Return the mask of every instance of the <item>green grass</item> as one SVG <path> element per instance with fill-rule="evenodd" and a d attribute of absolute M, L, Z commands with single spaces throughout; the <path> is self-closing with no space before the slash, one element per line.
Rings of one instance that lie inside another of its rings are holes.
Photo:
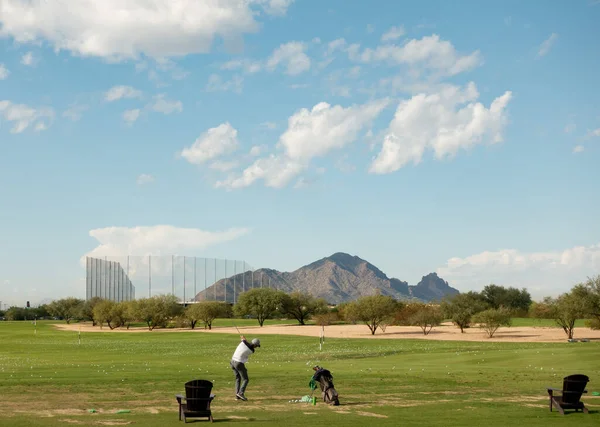
<path fill-rule="evenodd" d="M 583 400 L 593 413 L 562 416 L 547 409 L 546 386 L 560 387 L 564 376 L 578 371 L 592 378 L 587 390 L 600 392 L 600 342 L 576 343 L 507 343 L 432 341 L 399 339 L 327 339 L 323 351 L 319 351 L 318 337 L 261 336 L 262 347 L 251 358 L 248 368 L 251 380 L 247 392 L 249 402 L 237 402 L 233 396 L 233 375 L 229 367 L 230 357 L 239 340 L 238 334 L 207 334 L 199 332 L 180 332 L 82 333 L 79 346 L 76 332 L 58 331 L 48 322 L 39 322 L 36 336 L 31 322 L 0 322 L 0 425 L 25 426 L 103 425 L 129 422 L 145 426 L 179 426 L 174 395 L 183 391 L 183 384 L 190 379 L 201 378 L 213 381 L 216 398 L 213 405 L 214 419 L 241 425 L 303 427 L 307 425 L 402 426 L 434 425 L 445 426 L 485 425 L 494 426 L 527 425 L 600 426 L 600 397 L 586 396 Z M 342 405 L 336 408 L 319 403 L 315 406 L 288 402 L 309 393 L 308 384 L 314 364 L 321 364 L 332 371 Z M 129 409 L 130 414 L 114 414 L 118 409 Z"/>
<path fill-rule="evenodd" d="M 553 319 L 547 319 L 525 318 L 512 318 L 512 326 L 519 327 L 548 327 L 561 328 Z M 586 320 L 581 319 L 576 321 L 575 328 L 581 328 L 585 327 Z"/>

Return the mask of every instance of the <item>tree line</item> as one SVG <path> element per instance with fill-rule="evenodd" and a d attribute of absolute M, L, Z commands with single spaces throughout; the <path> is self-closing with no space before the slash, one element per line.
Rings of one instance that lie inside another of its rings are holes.
<path fill-rule="evenodd" d="M 529 317 L 554 320 L 571 340 L 577 319 L 586 319 L 586 326 L 600 330 L 600 275 L 574 286 L 570 291 L 555 298 L 548 297 L 539 302 L 533 302 L 527 290 L 489 284 L 480 292 L 471 291 L 447 297 L 436 303 L 426 303 L 414 301 L 400 301 L 388 296 L 380 295 L 366 296 L 332 307 L 323 299 L 301 292 L 286 293 L 271 288 L 255 288 L 241 294 L 236 304 L 214 301 L 203 301 L 183 307 L 173 295 L 162 295 L 117 303 L 95 297 L 86 301 L 72 297 L 56 300 L 46 305 L 29 309 L 13 307 L 1 315 L 10 320 L 20 320 L 47 317 L 59 318 L 69 323 L 73 321 L 90 321 L 95 325 L 106 326 L 112 329 L 122 327 L 129 328 L 133 322 L 142 322 L 151 330 L 170 326 L 195 328 L 199 323 L 211 330 L 214 320 L 219 318 L 242 317 L 255 318 L 261 327 L 268 318 L 293 318 L 301 325 L 312 319 L 316 324 L 325 326 L 337 322 L 364 323 L 374 335 L 379 328 L 383 333 L 388 325 L 409 326 L 419 326 L 425 335 L 445 320 L 452 321 L 463 333 L 474 324 L 478 324 L 491 338 L 500 326 L 510 326 L 512 317 Z"/>

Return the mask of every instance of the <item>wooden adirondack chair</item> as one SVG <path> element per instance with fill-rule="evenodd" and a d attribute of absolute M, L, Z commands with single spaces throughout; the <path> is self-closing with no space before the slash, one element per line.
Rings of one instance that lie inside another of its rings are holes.
<path fill-rule="evenodd" d="M 213 419 L 210 405 L 215 396 L 211 391 L 213 386 L 212 382 L 205 380 L 192 380 L 185 384 L 186 395 L 176 395 L 177 402 L 179 403 L 179 420 L 182 421 L 187 422 L 187 418 L 202 418 L 206 417 L 213 423 Z"/>
<path fill-rule="evenodd" d="M 550 409 L 551 413 L 554 405 L 563 416 L 565 409 L 573 409 L 577 412 L 581 409 L 584 413 L 588 413 L 588 410 L 580 400 L 583 393 L 587 393 L 586 386 L 589 381 L 588 375 L 577 374 L 564 377 L 563 389 L 549 388 L 547 389 L 550 400 Z M 562 395 L 554 395 L 554 391 L 562 392 Z"/>

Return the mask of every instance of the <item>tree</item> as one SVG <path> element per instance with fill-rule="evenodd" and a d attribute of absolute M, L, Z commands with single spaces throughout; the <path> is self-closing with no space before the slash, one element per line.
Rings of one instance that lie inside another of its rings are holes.
<path fill-rule="evenodd" d="M 491 308 L 478 313 L 473 316 L 473 322 L 478 323 L 480 328 L 484 329 L 491 339 L 500 326 L 511 326 L 512 322 L 511 317 L 511 313 L 509 309 L 502 307 L 500 308 Z"/>
<path fill-rule="evenodd" d="M 562 328 L 569 339 L 573 339 L 575 324 L 576 320 L 583 318 L 586 314 L 588 309 L 588 302 L 580 296 L 579 289 L 575 288 L 570 291 L 570 292 L 562 294 L 557 299 L 548 298 L 545 300 L 550 306 L 551 318 Z"/>
<path fill-rule="evenodd" d="M 584 300 L 586 315 L 593 318 L 592 324 L 600 324 L 600 275 L 590 278 L 588 277 L 587 281 L 577 285 L 573 288 L 573 292 L 580 298 Z"/>
<path fill-rule="evenodd" d="M 120 310 L 117 312 L 120 317 L 120 321 L 121 325 L 125 325 L 128 330 L 130 328 L 131 324 L 136 318 L 136 307 L 135 300 L 131 300 L 127 301 L 123 301 L 117 304 L 120 306 Z"/>
<path fill-rule="evenodd" d="M 65 320 L 67 324 L 79 316 L 81 312 L 81 307 L 85 301 L 72 297 L 67 297 L 67 298 L 56 300 L 51 302 L 48 306 L 48 311 L 51 315 Z"/>
<path fill-rule="evenodd" d="M 338 312 L 330 311 L 322 313 L 318 314 L 317 313 L 314 317 L 316 325 L 321 326 L 328 326 L 335 322 L 339 320 Z"/>
<path fill-rule="evenodd" d="M 178 303 L 178 299 L 173 295 L 157 295 L 150 298 L 143 298 L 135 301 L 135 317 L 146 323 L 150 331 L 158 327 L 166 327 L 169 321 L 176 317 L 182 312 L 182 308 Z"/>
<path fill-rule="evenodd" d="M 533 302 L 529 310 L 529 316 L 533 318 L 540 319 L 553 319 L 554 317 L 552 303 L 552 298 L 546 297 L 543 301 L 539 302 Z"/>
<path fill-rule="evenodd" d="M 120 312 L 121 310 L 117 303 L 111 300 L 103 300 L 94 305 L 93 314 L 95 322 L 100 324 L 101 328 L 104 323 L 108 325 L 111 330 L 121 326 Z"/>
<path fill-rule="evenodd" d="M 235 313 L 240 316 L 249 316 L 255 316 L 261 328 L 265 321 L 273 316 L 276 311 L 281 308 L 282 301 L 285 294 L 281 291 L 269 288 L 255 288 L 242 293 L 239 297 L 238 301 L 234 308 Z"/>
<path fill-rule="evenodd" d="M 497 308 L 504 307 L 514 311 L 527 312 L 532 302 L 529 292 L 524 288 L 521 290 L 511 287 L 507 288 L 493 284 L 485 286 L 481 294 L 488 304 L 493 308 Z"/>
<path fill-rule="evenodd" d="M 26 308 L 18 307 L 14 306 L 9 308 L 9 309 L 5 311 L 5 316 L 7 320 L 12 321 L 17 321 L 26 320 L 27 318 L 27 313 Z"/>
<path fill-rule="evenodd" d="M 296 319 L 301 325 L 305 325 L 305 322 L 313 315 L 323 313 L 327 311 L 327 304 L 325 300 L 316 298 L 310 294 L 296 291 L 290 294 L 284 294 L 282 301 L 282 313 L 290 316 Z"/>
<path fill-rule="evenodd" d="M 398 306 L 397 300 L 389 296 L 378 295 L 361 297 L 349 304 L 345 309 L 345 315 L 365 323 L 369 328 L 373 336 L 382 322 L 386 322 L 389 318 L 394 316 Z"/>
<path fill-rule="evenodd" d="M 441 310 L 439 307 L 425 304 L 421 304 L 417 311 L 411 316 L 410 323 L 413 325 L 419 326 L 423 331 L 424 335 L 428 335 L 431 330 L 434 326 L 439 326 L 443 320 L 443 315 Z"/>
<path fill-rule="evenodd" d="M 185 320 L 189 323 L 192 329 L 194 329 L 198 321 L 202 321 L 204 323 L 205 327 L 211 330 L 213 321 L 218 318 L 231 317 L 232 313 L 231 305 L 225 302 L 211 301 L 205 301 L 189 305 L 185 310 L 184 315 Z"/>
<path fill-rule="evenodd" d="M 485 310 L 488 306 L 487 304 L 480 294 L 471 291 L 467 293 L 454 295 L 442 301 L 441 308 L 443 314 L 447 319 L 451 319 L 454 324 L 459 327 L 462 333 L 464 333 L 464 329 L 469 327 L 471 323 L 473 315 Z"/>
<path fill-rule="evenodd" d="M 102 301 L 102 298 L 95 296 L 88 300 L 87 300 L 81 304 L 81 308 L 79 316 L 82 319 L 88 321 L 92 321 L 92 326 L 96 326 L 96 321 L 94 317 L 94 311 L 93 313 L 94 308 L 98 303 Z"/>

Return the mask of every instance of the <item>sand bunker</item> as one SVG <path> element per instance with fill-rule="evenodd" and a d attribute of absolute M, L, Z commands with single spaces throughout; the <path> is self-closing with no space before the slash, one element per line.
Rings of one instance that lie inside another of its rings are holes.
<path fill-rule="evenodd" d="M 324 328 L 326 338 L 357 338 L 380 339 L 411 339 L 496 342 L 566 342 L 567 338 L 563 330 L 559 328 L 543 327 L 504 327 L 499 329 L 492 338 L 488 338 L 486 332 L 476 327 L 467 329 L 461 334 L 460 329 L 449 323 L 434 328 L 428 335 L 424 335 L 419 327 L 401 326 L 388 326 L 385 332 L 378 330 L 373 336 L 366 325 L 331 325 Z M 160 333 L 187 332 L 215 334 L 223 333 L 238 334 L 237 330 L 233 327 L 214 327 L 211 331 L 202 328 L 193 330 L 189 329 L 158 329 L 151 331 L 146 328 L 119 328 L 111 330 L 107 327 L 92 326 L 90 322 L 79 324 L 57 324 L 56 327 L 63 330 L 90 332 L 123 333 L 132 332 Z M 256 325 L 239 327 L 240 332 L 250 336 L 271 334 L 276 335 L 294 335 L 320 337 L 322 327 L 314 325 L 272 325 L 260 327 Z M 600 330 L 592 330 L 588 328 L 575 328 L 575 339 L 600 340 Z M 585 345 L 585 343 L 573 343 L 573 345 Z"/>

